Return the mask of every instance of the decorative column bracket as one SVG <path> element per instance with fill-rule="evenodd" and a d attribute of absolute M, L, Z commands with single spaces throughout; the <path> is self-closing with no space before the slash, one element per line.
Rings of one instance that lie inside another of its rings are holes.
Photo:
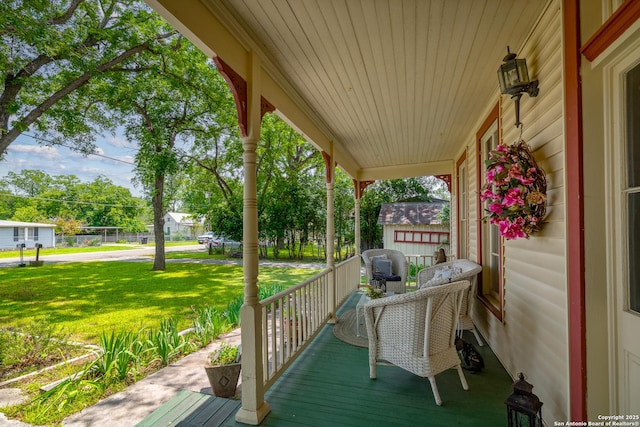
<path fill-rule="evenodd" d="M 376 181 L 358 181 L 355 179 L 353 179 L 354 191 L 355 196 L 356 200 L 360 200 L 362 198 L 364 191 L 367 187 L 375 182 Z"/>
<path fill-rule="evenodd" d="M 231 89 L 236 105 L 241 136 L 246 138 L 248 135 L 248 90 L 246 80 L 221 59 L 218 57 L 214 57 L 213 60 L 221 74 Z M 275 106 L 261 96 L 261 118 L 267 113 L 275 112 Z"/>
<path fill-rule="evenodd" d="M 276 109 L 274 105 L 272 104 L 262 96 L 261 97 L 261 119 L 263 118 L 265 114 L 270 113 L 272 113 Z"/>
<path fill-rule="evenodd" d="M 440 179 L 446 183 L 449 193 L 451 193 L 451 174 L 445 174 L 441 175 L 435 175 L 436 178 Z"/>
<path fill-rule="evenodd" d="M 325 163 L 326 177 L 326 182 L 328 183 L 333 182 L 332 169 L 331 167 L 332 163 L 331 155 L 328 153 L 324 151 L 322 151 L 322 155 Z M 333 165 L 334 169 L 337 165 L 337 162 L 334 162 Z"/>

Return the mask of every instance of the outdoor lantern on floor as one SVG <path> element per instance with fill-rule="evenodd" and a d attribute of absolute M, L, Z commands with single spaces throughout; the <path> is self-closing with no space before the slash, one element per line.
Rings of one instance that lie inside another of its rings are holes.
<path fill-rule="evenodd" d="M 508 54 L 503 59 L 503 63 L 497 71 L 501 92 L 503 94 L 510 94 L 515 103 L 516 120 L 515 127 L 522 125 L 519 119 L 519 113 L 520 99 L 523 93 L 527 93 L 532 97 L 536 97 L 539 91 L 538 86 L 538 80 L 530 81 L 527 66 L 525 59 L 517 59 L 517 54 L 509 52 L 509 47 L 507 47 Z"/>
<path fill-rule="evenodd" d="M 533 386 L 524 380 L 524 374 L 520 372 L 518 381 L 514 382 L 513 387 L 513 393 L 504 401 L 507 407 L 508 423 L 508 427 L 543 427 L 541 412 L 542 403 L 536 395 L 532 393 Z"/>

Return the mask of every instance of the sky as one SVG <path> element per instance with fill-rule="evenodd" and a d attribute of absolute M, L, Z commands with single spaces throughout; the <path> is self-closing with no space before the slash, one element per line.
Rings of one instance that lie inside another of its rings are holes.
<path fill-rule="evenodd" d="M 107 135 L 97 138 L 96 144 L 98 148 L 95 155 L 86 156 L 61 146 L 49 147 L 39 144 L 31 132 L 25 132 L 12 143 L 9 147 L 4 161 L 0 161 L 0 177 L 6 176 L 9 171 L 18 173 L 26 169 L 40 170 L 52 176 L 61 175 L 75 175 L 84 183 L 93 181 L 100 175 L 104 175 L 116 185 L 128 188 L 133 196 L 142 197 L 142 187 L 134 187 L 132 180 L 134 176 L 133 167 L 134 157 L 137 150 L 136 144 L 128 142 L 122 135 Z"/>

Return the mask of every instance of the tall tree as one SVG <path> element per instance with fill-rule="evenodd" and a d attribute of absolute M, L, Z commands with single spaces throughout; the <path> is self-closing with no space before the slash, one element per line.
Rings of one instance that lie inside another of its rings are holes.
<path fill-rule="evenodd" d="M 346 255 L 354 255 L 349 250 L 355 239 L 354 230 L 355 225 L 354 212 L 355 207 L 353 183 L 351 178 L 341 171 L 336 169 L 334 191 L 334 223 L 336 242 L 335 247 L 337 259 L 342 259 L 343 248 L 346 247 L 347 251 Z"/>
<path fill-rule="evenodd" d="M 192 44 L 178 35 L 148 54 L 137 58 L 136 67 L 141 71 L 137 73 L 112 73 L 106 76 L 100 90 L 105 103 L 92 105 L 96 109 L 104 109 L 103 115 L 111 115 L 123 128 L 128 138 L 138 142 L 139 150 L 136 156 L 136 166 L 140 180 L 151 193 L 154 214 L 155 254 L 153 270 L 165 270 L 164 239 L 164 214 L 167 210 L 164 197 L 166 180 L 181 170 L 185 157 L 183 153 L 208 136 L 219 119 L 219 113 L 227 114 L 223 107 L 228 103 L 228 90 L 221 91 L 216 86 L 217 71 L 213 63 Z"/>
<path fill-rule="evenodd" d="M 19 174 L 11 172 L 2 181 L 5 189 L 0 195 L 0 212 L 6 212 L 3 216 L 17 220 L 43 222 L 54 221 L 60 218 L 91 226 L 117 226 L 131 232 L 146 231 L 146 213 L 147 209 L 143 200 L 133 197 L 128 189 L 114 185 L 107 177 L 99 176 L 92 182 L 84 183 L 74 175 L 51 176 L 40 171 L 24 170 Z"/>
<path fill-rule="evenodd" d="M 68 96 L 78 90 L 92 84 L 95 77 L 108 72 L 131 71 L 130 62 L 165 39 L 174 35 L 175 31 L 143 2 L 139 0 L 3 0 L 0 4 L 0 80 L 2 84 L 0 95 L 0 160 L 10 144 L 23 132 L 29 129 L 44 136 L 56 143 L 74 143 L 76 148 L 85 152 L 92 152 L 95 133 L 90 124 L 92 110 L 81 112 Z"/>
<path fill-rule="evenodd" d="M 320 153 L 300 135 L 275 115 L 266 115 L 262 122 L 261 140 L 257 150 L 258 207 L 259 225 L 262 236 L 274 244 L 276 254 L 286 244 L 291 257 L 301 257 L 300 247 L 309 238 L 309 224 L 318 224 L 318 214 L 323 211 L 324 203 L 317 203 L 320 195 L 324 192 L 324 167 Z"/>

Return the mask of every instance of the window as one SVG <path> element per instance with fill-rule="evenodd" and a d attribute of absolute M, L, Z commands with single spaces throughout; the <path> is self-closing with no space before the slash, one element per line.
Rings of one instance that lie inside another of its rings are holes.
<path fill-rule="evenodd" d="M 38 241 L 39 239 L 39 230 L 37 227 L 33 229 L 33 239 L 34 241 Z"/>
<path fill-rule="evenodd" d="M 626 184 L 623 189 L 623 195 L 624 202 L 627 206 L 627 213 L 628 259 L 626 263 L 629 267 L 628 275 L 628 306 L 629 310 L 640 313 L 640 267 L 639 263 L 640 257 L 640 89 L 640 65 L 637 65 L 626 74 L 626 105 L 627 115 L 626 122 L 627 126 L 626 145 Z"/>
<path fill-rule="evenodd" d="M 25 240 L 25 228 L 19 227 L 14 227 L 13 240 L 16 242 Z"/>
<path fill-rule="evenodd" d="M 478 241 L 479 261 L 483 266 L 483 270 L 479 278 L 478 297 L 495 316 L 502 320 L 502 299 L 503 294 L 502 279 L 502 239 L 499 233 L 498 226 L 491 224 L 485 219 L 486 215 L 487 203 L 480 200 L 478 196 L 479 217 L 479 237 Z M 481 128 L 477 135 L 478 147 L 478 195 L 485 181 L 485 162 L 488 158 L 489 154 L 499 143 L 498 105 L 494 109 Z"/>
<path fill-rule="evenodd" d="M 394 230 L 394 242 L 411 243 L 436 244 L 444 243 L 449 241 L 449 232 L 439 232 L 417 231 L 409 230 L 405 231 L 401 230 Z"/>
<path fill-rule="evenodd" d="M 457 217 L 458 225 L 457 229 L 458 231 L 457 254 L 458 259 L 463 259 L 468 258 L 468 210 L 467 187 L 467 170 L 466 153 L 458 160 L 456 169 L 457 177 L 457 199 L 458 213 Z"/>

